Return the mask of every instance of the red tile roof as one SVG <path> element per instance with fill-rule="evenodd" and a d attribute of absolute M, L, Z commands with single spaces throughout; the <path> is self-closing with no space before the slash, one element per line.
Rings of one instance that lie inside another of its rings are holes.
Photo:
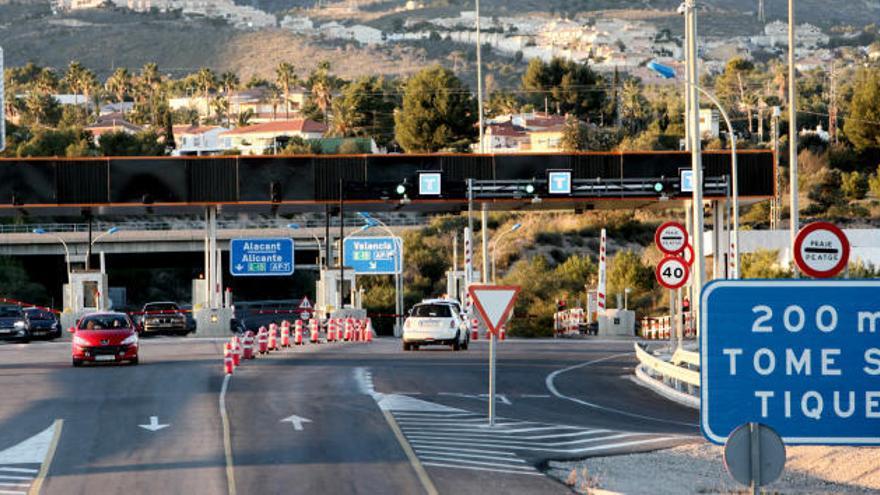
<path fill-rule="evenodd" d="M 242 127 L 221 133 L 222 136 L 262 133 L 282 133 L 286 132 L 315 133 L 323 133 L 328 129 L 325 124 L 307 119 L 296 119 L 294 120 L 279 120 Z"/>
<path fill-rule="evenodd" d="M 489 125 L 487 130 L 491 132 L 491 134 L 495 136 L 516 137 L 527 137 L 527 131 L 515 126 L 508 122 L 499 124 Z"/>

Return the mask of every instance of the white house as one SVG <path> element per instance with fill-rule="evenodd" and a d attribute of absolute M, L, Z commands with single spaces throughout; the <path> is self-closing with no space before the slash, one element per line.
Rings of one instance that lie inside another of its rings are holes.
<path fill-rule="evenodd" d="M 219 126 L 184 126 L 174 126 L 173 131 L 176 147 L 172 154 L 175 156 L 197 156 L 221 154 L 225 149 L 221 144 L 220 134 L 229 130 Z"/>
<path fill-rule="evenodd" d="M 256 155 L 263 154 L 268 150 L 280 150 L 291 137 L 299 137 L 305 140 L 317 139 L 321 138 L 328 128 L 325 124 L 306 119 L 272 121 L 253 125 L 222 132 L 219 135 L 223 149 L 230 150 L 235 149 L 240 150 L 242 154 Z"/>

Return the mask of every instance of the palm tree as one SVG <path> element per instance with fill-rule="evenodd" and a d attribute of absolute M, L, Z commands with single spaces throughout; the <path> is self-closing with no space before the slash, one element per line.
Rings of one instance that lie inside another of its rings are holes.
<path fill-rule="evenodd" d="M 355 127 L 363 118 L 363 115 L 357 110 L 356 106 L 342 98 L 334 99 L 332 103 L 333 112 L 331 125 L 329 131 L 330 135 L 336 137 L 349 137 L 354 135 Z"/>
<path fill-rule="evenodd" d="M 276 69 L 276 84 L 280 86 L 284 93 L 285 118 L 289 121 L 290 95 L 290 87 L 297 82 L 297 78 L 294 66 L 287 62 L 281 62 Z"/>
<path fill-rule="evenodd" d="M 78 95 L 82 86 L 86 70 L 84 66 L 79 61 L 71 61 L 66 71 L 62 81 L 74 94 L 74 104 L 78 104 Z"/>
<path fill-rule="evenodd" d="M 127 69 L 123 68 L 117 68 L 105 82 L 105 88 L 114 95 L 117 102 L 123 102 L 125 97 L 131 90 L 132 83 L 131 76 Z"/>
<path fill-rule="evenodd" d="M 272 106 L 272 111 L 273 115 L 272 120 L 277 120 L 277 110 L 278 106 L 282 103 L 282 97 L 277 87 L 273 85 L 270 89 L 269 97 L 269 101 Z"/>
<path fill-rule="evenodd" d="M 226 123 L 228 128 L 230 125 L 230 115 L 232 107 L 232 103 L 231 100 L 233 91 L 239 87 L 240 83 L 239 77 L 233 72 L 228 71 L 221 74 L 220 79 L 220 83 L 224 89 L 224 94 L 226 98 Z"/>
<path fill-rule="evenodd" d="M 327 111 L 331 104 L 332 96 L 331 90 L 329 82 L 326 78 L 321 78 L 312 85 L 311 92 L 315 103 L 322 113 L 324 122 L 327 122 Z"/>
<path fill-rule="evenodd" d="M 206 103 L 206 116 L 210 118 L 210 91 L 216 87 L 216 77 L 213 71 L 209 68 L 203 67 L 197 72 L 197 82 L 198 86 L 202 92 Z"/>
<path fill-rule="evenodd" d="M 34 89 L 40 93 L 47 94 L 57 91 L 58 83 L 58 79 L 53 70 L 48 68 L 43 68 L 34 81 Z"/>

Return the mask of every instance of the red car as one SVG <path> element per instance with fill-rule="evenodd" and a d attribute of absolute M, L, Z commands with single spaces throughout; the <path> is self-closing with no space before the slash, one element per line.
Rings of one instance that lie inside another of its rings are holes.
<path fill-rule="evenodd" d="M 125 313 L 103 312 L 88 315 L 82 318 L 75 327 L 71 327 L 69 331 L 73 333 L 72 352 L 72 366 L 80 366 L 85 362 L 118 362 L 127 361 L 133 365 L 138 365 L 138 336 L 136 326 Z"/>

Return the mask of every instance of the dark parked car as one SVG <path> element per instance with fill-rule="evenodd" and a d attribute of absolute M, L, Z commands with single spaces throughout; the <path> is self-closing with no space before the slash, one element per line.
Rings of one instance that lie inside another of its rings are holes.
<path fill-rule="evenodd" d="M 151 302 L 144 305 L 140 322 L 141 331 L 145 333 L 155 333 L 166 332 L 184 335 L 190 332 L 185 313 L 175 302 Z"/>
<path fill-rule="evenodd" d="M 29 328 L 30 337 L 44 337 L 52 339 L 61 338 L 62 332 L 59 321 L 55 314 L 50 311 L 43 309 L 42 308 L 26 308 L 24 312 L 26 316 Z"/>
<path fill-rule="evenodd" d="M 27 318 L 23 309 L 17 305 L 0 305 L 0 339 L 16 340 L 22 342 L 30 342 L 30 333 Z"/>

